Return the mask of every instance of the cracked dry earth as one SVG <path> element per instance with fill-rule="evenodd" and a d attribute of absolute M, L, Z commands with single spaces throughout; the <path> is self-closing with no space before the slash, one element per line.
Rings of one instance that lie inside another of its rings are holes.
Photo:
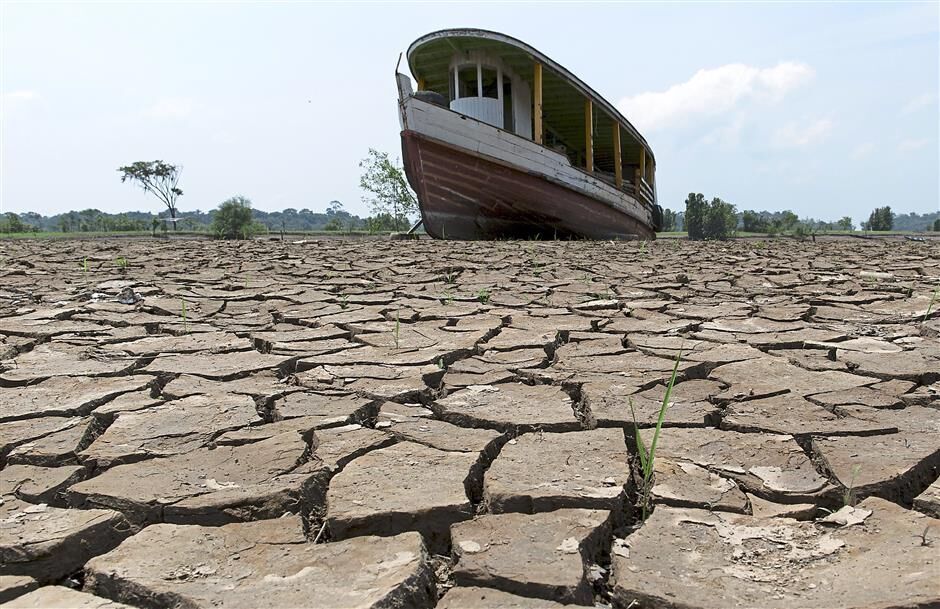
<path fill-rule="evenodd" d="M 186 241 L 22 241 L 0 242 L 0 602 L 5 607 L 431 607 L 462 608 L 586 606 L 711 608 L 937 607 L 940 599 L 940 305 L 930 300 L 940 281 L 940 243 L 821 239 L 816 243 L 633 243 L 353 241 L 219 243 Z M 679 350 L 677 381 L 656 454 L 651 516 L 643 523 L 636 506 L 639 472 L 631 404 L 648 443 Z"/>

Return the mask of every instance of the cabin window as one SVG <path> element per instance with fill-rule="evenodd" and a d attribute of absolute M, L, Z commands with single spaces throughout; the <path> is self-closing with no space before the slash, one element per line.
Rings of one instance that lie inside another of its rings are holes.
<path fill-rule="evenodd" d="M 510 85 L 511 80 L 498 65 L 486 65 L 481 61 L 473 63 L 456 63 L 460 61 L 465 62 L 470 58 L 459 57 L 449 72 L 449 108 L 454 111 L 496 127 L 515 131 L 514 105 L 518 105 L 518 100 L 514 101 Z"/>
<path fill-rule="evenodd" d="M 503 75 L 503 107 L 504 129 L 515 132 L 513 105 L 511 85 L 511 80 L 507 77 Z"/>
<path fill-rule="evenodd" d="M 457 84 L 458 90 L 457 98 L 478 97 L 478 73 L 476 65 L 461 67 L 458 70 Z"/>
<path fill-rule="evenodd" d="M 481 69 L 482 97 L 497 99 L 499 98 L 498 83 L 498 73 L 496 69 L 483 66 Z"/>

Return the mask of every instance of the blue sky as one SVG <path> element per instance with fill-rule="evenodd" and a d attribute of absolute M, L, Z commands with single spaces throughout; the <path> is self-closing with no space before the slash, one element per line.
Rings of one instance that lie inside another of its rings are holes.
<path fill-rule="evenodd" d="M 320 211 L 335 198 L 354 214 L 368 212 L 360 197 L 358 161 L 373 147 L 400 155 L 393 72 L 398 55 L 419 35 L 446 27 L 479 27 L 501 31 L 526 41 L 571 70 L 618 107 L 644 133 L 656 153 L 658 191 L 662 205 L 680 210 L 690 190 L 724 198 L 742 209 L 794 210 L 799 215 L 833 220 L 847 214 L 861 221 L 876 206 L 888 204 L 897 212 L 937 212 L 940 190 L 938 73 L 940 69 L 940 3 L 657 4 L 653 3 L 373 4 L 137 2 L 7 3 L 0 4 L 0 74 L 2 159 L 0 181 L 2 211 L 53 213 L 92 206 L 106 211 L 160 210 L 159 201 L 120 181 L 116 167 L 137 160 L 161 159 L 183 165 L 181 210 L 212 209 L 229 196 L 244 194 L 260 209 L 307 208 Z"/>

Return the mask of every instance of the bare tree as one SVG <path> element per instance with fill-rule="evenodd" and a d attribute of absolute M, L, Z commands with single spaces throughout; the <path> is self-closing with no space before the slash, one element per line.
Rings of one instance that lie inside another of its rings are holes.
<path fill-rule="evenodd" d="M 166 205 L 174 222 L 174 229 L 176 229 L 176 199 L 184 193 L 178 186 L 182 167 L 165 163 L 161 160 L 147 162 L 141 161 L 117 169 L 121 174 L 121 182 L 131 181 L 139 186 L 145 191 L 153 194 Z"/>

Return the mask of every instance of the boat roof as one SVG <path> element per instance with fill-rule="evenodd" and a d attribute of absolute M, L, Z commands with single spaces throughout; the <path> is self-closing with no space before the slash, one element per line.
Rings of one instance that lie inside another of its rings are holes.
<path fill-rule="evenodd" d="M 508 68 L 531 83 L 534 62 L 543 64 L 543 104 L 545 115 L 551 118 L 553 126 L 563 131 L 583 129 L 583 99 L 587 98 L 622 127 L 637 144 L 645 148 L 649 156 L 654 158 L 649 144 L 631 123 L 609 102 L 567 69 L 533 47 L 513 37 L 498 32 L 472 28 L 443 29 L 425 35 L 412 42 L 407 51 L 407 60 L 413 77 L 424 80 L 426 89 L 447 92 L 449 67 L 455 52 L 490 51 L 499 57 Z M 599 125 L 599 137 L 604 129 Z"/>

